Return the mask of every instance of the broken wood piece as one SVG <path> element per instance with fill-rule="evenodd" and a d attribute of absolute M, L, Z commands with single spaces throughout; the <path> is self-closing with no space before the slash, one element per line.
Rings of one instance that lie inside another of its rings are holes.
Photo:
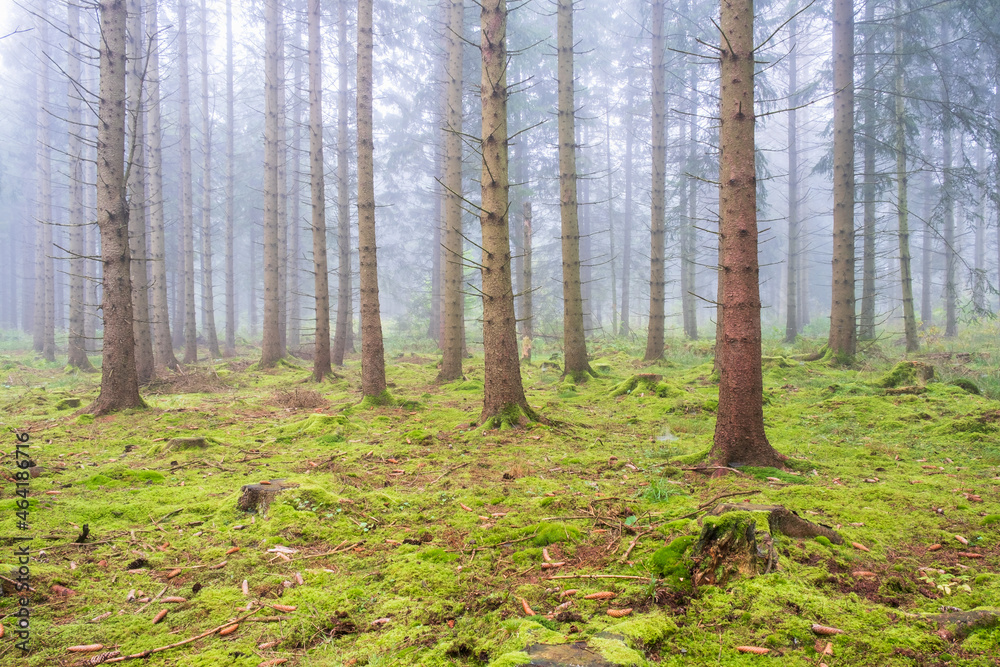
<path fill-rule="evenodd" d="M 976 630 L 988 630 L 1000 626 L 1000 609 L 981 609 L 971 611 L 935 614 L 923 616 L 926 620 L 936 623 L 939 628 L 939 635 L 950 641 L 958 639 L 963 639 Z"/>
<path fill-rule="evenodd" d="M 92 652 L 100 650 L 104 648 L 104 644 L 91 644 L 87 645 L 81 645 L 71 646 L 67 648 L 67 651 L 74 652 Z"/>
<path fill-rule="evenodd" d="M 776 531 L 786 536 L 796 538 L 804 538 L 825 537 L 835 544 L 843 544 L 843 538 L 830 527 L 812 522 L 802 518 L 796 513 L 780 505 L 762 505 L 743 503 L 726 503 L 716 506 L 709 514 L 716 516 L 729 512 L 736 511 L 759 512 L 768 512 L 768 523 L 772 532 Z"/>
<path fill-rule="evenodd" d="M 237 508 L 247 513 L 264 515 L 274 499 L 285 487 L 281 484 L 279 480 L 274 480 L 266 485 L 257 483 L 245 485 L 241 487 L 241 495 L 237 502 Z"/>

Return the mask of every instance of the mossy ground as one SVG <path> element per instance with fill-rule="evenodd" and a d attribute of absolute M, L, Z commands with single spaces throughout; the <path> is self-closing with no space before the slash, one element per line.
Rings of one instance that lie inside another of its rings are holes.
<path fill-rule="evenodd" d="M 651 365 L 636 361 L 641 351 L 618 341 L 590 343 L 598 376 L 567 391 L 556 367 L 521 366 L 530 407 L 552 422 L 498 430 L 480 429 L 482 358 L 467 362 L 465 381 L 437 386 L 434 355 L 412 353 L 389 360 L 386 370 L 395 404 L 361 408 L 359 363 L 355 360 L 326 384 L 307 384 L 311 368 L 293 361 L 268 372 L 254 369 L 252 354 L 161 380 L 144 394 L 151 409 L 92 419 L 66 406 L 65 398 L 94 399 L 98 376 L 71 373 L 18 352 L 0 354 L 3 425 L 26 429 L 41 475 L 31 480 L 32 654 L 22 661 L 8 635 L 0 641 L 0 664 L 73 664 L 66 646 L 98 642 L 127 654 L 179 642 L 238 616 L 250 601 L 297 606 L 295 612 L 260 611 L 281 621 L 245 623 L 228 637 L 213 636 L 148 658 L 148 665 L 252 665 L 280 656 L 297 665 L 442 665 L 519 664 L 532 642 L 588 639 L 605 630 L 629 638 L 629 656 L 661 664 L 751 665 L 762 658 L 735 652 L 742 644 L 768 647 L 788 665 L 816 665 L 812 623 L 839 627 L 828 665 L 993 665 L 1000 650 L 1000 629 L 974 631 L 967 639 L 945 639 L 919 615 L 947 608 L 1000 607 L 1000 432 L 1000 390 L 995 327 L 985 327 L 956 343 L 928 337 L 930 352 L 913 358 L 935 365 L 936 377 L 921 394 L 888 395 L 879 383 L 900 358 L 870 348 L 853 369 L 796 359 L 819 344 L 768 345 L 765 378 L 767 432 L 773 445 L 791 459 L 787 470 L 758 469 L 714 479 L 689 469 L 710 447 L 717 399 L 708 344 L 671 341 L 665 361 Z M 676 539 L 698 534 L 697 508 L 718 496 L 742 492 L 755 503 L 782 504 L 807 518 L 839 528 L 844 546 L 775 536 L 780 569 L 762 577 L 694 591 L 657 581 L 655 571 L 671 572 L 679 559 L 653 555 Z M 14 437 L 8 434 L 0 472 L 1 570 L 15 567 Z M 263 517 L 236 510 L 242 484 L 275 479 L 300 486 L 282 490 Z M 580 620 L 540 623 L 524 617 L 520 597 L 539 614 L 551 612 L 568 588 L 581 589 L 570 609 Z M 130 590 L 187 597 L 155 626 L 151 618 L 167 604 L 126 602 Z M 668 388 L 611 396 L 613 388 L 638 373 L 660 374 Z M 276 395 L 303 386 L 319 391 L 326 403 L 318 408 L 293 408 Z M 184 435 L 208 438 L 207 448 L 166 451 L 155 446 Z M 549 579 L 577 574 L 628 575 L 636 579 Z M 600 589 L 618 594 L 610 603 L 581 598 Z M 982 396 L 950 383 L 961 376 L 974 381 Z M 625 620 L 606 616 L 607 607 L 634 609 Z M 564 566 L 543 569 L 543 548 Z M 67 599 L 52 592 L 53 583 L 78 592 Z M 10 596 L 0 598 L 0 615 L 15 610 Z M 87 544 L 74 543 L 84 523 L 91 529 Z"/>

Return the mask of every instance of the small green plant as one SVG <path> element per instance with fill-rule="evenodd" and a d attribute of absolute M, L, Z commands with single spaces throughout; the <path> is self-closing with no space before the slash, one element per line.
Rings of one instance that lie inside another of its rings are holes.
<path fill-rule="evenodd" d="M 954 592 L 962 591 L 971 593 L 972 589 L 968 582 L 970 581 L 970 577 L 966 575 L 956 575 L 943 570 L 932 568 L 924 568 L 923 575 L 919 577 L 919 580 L 931 585 L 946 595 L 950 595 Z"/>

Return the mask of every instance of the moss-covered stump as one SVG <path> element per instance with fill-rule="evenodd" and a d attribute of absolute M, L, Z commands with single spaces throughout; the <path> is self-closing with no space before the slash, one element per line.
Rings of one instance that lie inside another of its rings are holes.
<path fill-rule="evenodd" d="M 266 514 L 268 508 L 278 493 L 287 488 L 293 488 L 299 486 L 295 484 L 284 484 L 282 480 L 272 480 L 259 483 L 244 485 L 241 489 L 241 495 L 237 502 L 237 508 L 247 513 Z"/>
<path fill-rule="evenodd" d="M 798 538 L 806 538 L 825 537 L 835 544 L 843 544 L 843 538 L 835 531 L 829 527 L 806 520 L 781 505 L 726 504 L 717 505 L 712 511 L 711 515 L 720 516 L 730 512 L 746 511 L 755 512 L 766 512 L 768 525 L 771 533 L 777 532 L 789 537 Z"/>
<path fill-rule="evenodd" d="M 950 641 L 963 639 L 976 630 L 987 630 L 992 629 L 1000 625 L 1000 610 L 994 609 L 978 609 L 972 611 L 945 613 L 927 616 L 927 620 L 934 622 L 939 626 L 938 634 Z"/>
<path fill-rule="evenodd" d="M 876 383 L 880 387 L 888 389 L 921 385 L 934 378 L 934 369 L 932 365 L 915 361 L 904 361 L 897 364 Z"/>
<path fill-rule="evenodd" d="M 637 374 L 620 383 L 613 388 L 610 393 L 611 396 L 620 396 L 632 393 L 640 387 L 650 391 L 654 391 L 657 384 L 663 380 L 662 375 L 656 374 Z"/>
<path fill-rule="evenodd" d="M 211 444 L 209 440 L 203 437 L 184 437 L 174 438 L 168 441 L 164 447 L 164 451 L 194 450 L 201 449 L 205 449 Z"/>
<path fill-rule="evenodd" d="M 614 663 L 608 662 L 598 653 L 589 648 L 585 642 L 572 643 L 556 645 L 538 644 L 528 647 L 525 652 L 531 659 L 528 665 L 539 667 L 568 667 L 572 666 L 587 667 L 614 667 Z"/>
<path fill-rule="evenodd" d="M 694 585 L 716 585 L 723 586 L 734 579 L 766 574 L 776 569 L 778 557 L 770 534 L 767 530 L 767 513 L 750 511 L 731 511 L 718 516 L 709 516 L 704 519 L 702 532 L 691 550 L 692 580 Z"/>

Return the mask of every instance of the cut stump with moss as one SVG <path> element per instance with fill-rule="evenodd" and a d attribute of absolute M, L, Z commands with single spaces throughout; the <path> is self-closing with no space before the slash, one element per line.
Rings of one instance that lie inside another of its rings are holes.
<path fill-rule="evenodd" d="M 742 510 L 727 512 L 718 516 L 709 516 L 704 519 L 703 529 L 691 551 L 692 571 L 692 580 L 695 586 L 704 585 L 724 586 L 731 581 L 743 577 L 753 577 L 771 572 L 777 567 L 778 557 L 770 534 L 767 530 L 767 513 Z"/>
<path fill-rule="evenodd" d="M 838 545 L 843 544 L 844 540 L 836 531 L 829 527 L 809 521 L 800 517 L 794 512 L 780 505 L 760 505 L 744 503 L 738 504 L 724 503 L 715 507 L 710 514 L 714 516 L 720 516 L 730 512 L 748 511 L 753 512 L 766 512 L 768 525 L 771 533 L 777 532 L 789 537 L 798 538 L 806 538 L 825 537 L 833 543 Z"/>
<path fill-rule="evenodd" d="M 241 495 L 237 502 L 237 509 L 248 513 L 264 515 L 278 493 L 288 488 L 295 488 L 299 484 L 287 484 L 280 480 L 272 480 L 264 482 L 241 486 Z"/>

